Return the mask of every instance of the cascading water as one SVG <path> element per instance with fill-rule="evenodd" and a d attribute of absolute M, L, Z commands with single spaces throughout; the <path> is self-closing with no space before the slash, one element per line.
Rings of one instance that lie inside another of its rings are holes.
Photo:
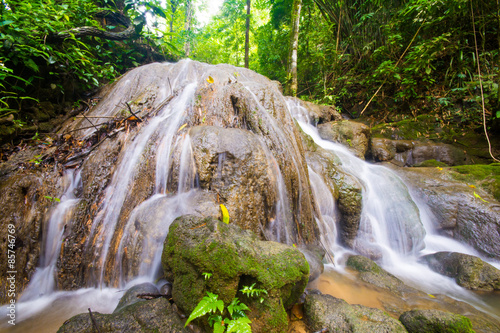
<path fill-rule="evenodd" d="M 191 126 L 208 125 L 230 128 L 240 126 L 240 130 L 259 137 L 255 144 L 264 157 L 270 190 L 274 197 L 267 209 L 270 217 L 263 233 L 267 239 L 292 244 L 300 240 L 296 234 L 305 222 L 301 214 L 310 192 L 314 198 L 316 223 L 321 234 L 320 239 L 329 254 L 335 254 L 335 264 L 340 270 L 343 265 L 343 253 L 353 251 L 342 246 L 339 241 L 338 220 L 339 213 L 330 189 L 313 166 L 305 166 L 303 159 L 297 154 L 299 147 L 290 115 L 266 109 L 262 94 L 254 86 L 255 73 L 224 65 L 218 67 L 201 64 L 186 60 L 175 64 L 153 64 L 168 73 L 155 90 L 155 114 L 126 136 L 109 182 L 98 201 L 97 213 L 90 223 L 84 251 L 88 262 L 86 285 L 101 288 L 49 294 L 54 291 L 54 272 L 60 251 L 64 225 L 69 224 L 64 215 L 71 219 L 71 209 L 78 200 L 73 194 L 80 181 L 80 172 L 69 171 L 66 176 L 69 184 L 50 220 L 49 231 L 44 234 L 44 256 L 36 273 L 23 295 L 22 301 L 32 300 L 42 293 L 47 295 L 37 308 L 46 307 L 60 297 L 89 297 L 96 294 L 103 295 L 106 304 L 93 304 L 103 312 L 111 312 L 121 294 L 108 286 L 126 287 L 140 280 L 152 282 L 161 275 L 161 254 L 164 239 L 173 220 L 181 215 L 195 213 L 201 197 L 206 196 L 210 189 L 201 189 L 199 172 L 195 159 L 195 134 L 181 129 Z M 355 157 L 345 147 L 321 139 L 302 108 L 288 99 L 287 106 L 302 128 L 320 146 L 335 153 L 341 161 L 343 170 L 357 179 L 363 188 L 363 206 L 360 228 L 353 245 L 354 251 L 380 258 L 384 268 L 429 292 L 444 292 L 474 302 L 474 298 L 447 278 L 440 276 L 417 262 L 417 254 L 460 248 L 461 252 L 476 254 L 468 248 L 436 234 L 432 229 L 424 206 L 414 200 L 403 182 L 387 168 L 369 164 Z M 142 181 L 141 170 L 151 165 L 153 172 L 151 188 L 146 197 L 130 207 L 125 206 L 134 186 Z M 207 162 L 218 182 L 223 183 L 227 170 L 240 171 L 230 168 L 235 159 L 221 147 L 214 159 Z M 136 80 L 152 85 L 154 80 L 134 72 L 116 84 L 115 91 L 123 103 L 137 97 L 131 92 Z M 229 121 L 216 111 L 219 107 L 217 93 L 206 79 L 209 74 L 222 83 L 216 90 L 228 89 L 232 94 Z M 115 116 L 117 99 L 103 100 L 100 116 Z M 266 105 L 284 103 L 285 98 L 274 89 L 267 96 L 273 101 Z M 209 97 L 209 102 L 214 104 L 211 116 L 207 111 L 211 106 L 197 104 L 201 95 Z M 94 129 L 87 129 L 80 134 L 88 137 Z M 26 302 L 21 308 L 33 307 L 33 303 Z M 237 104 L 238 100 L 245 100 L 247 104 Z M 149 87 L 139 94 L 149 93 Z M 299 187 L 306 182 L 307 188 Z M 189 117 L 197 117 L 196 122 Z"/>
<path fill-rule="evenodd" d="M 56 287 L 55 274 L 55 270 L 60 251 L 66 225 L 71 223 L 72 209 L 79 200 L 74 193 L 81 184 L 80 172 L 70 169 L 65 172 L 63 179 L 65 190 L 61 198 L 52 198 L 56 201 L 59 201 L 51 214 L 46 232 L 43 233 L 43 250 L 40 261 L 40 267 L 38 267 L 32 279 L 32 282 L 24 292 L 20 300 L 25 301 L 33 300 L 43 295 L 49 294 L 55 291 Z"/>
<path fill-rule="evenodd" d="M 426 254 L 441 251 L 457 251 L 476 256 L 480 256 L 475 250 L 454 240 L 441 236 L 432 228 L 431 213 L 424 203 L 420 202 L 412 197 L 408 188 L 400 178 L 389 169 L 378 165 L 372 165 L 358 158 L 342 145 L 321 138 L 316 128 L 312 125 L 304 108 L 292 100 L 288 100 L 289 109 L 296 119 L 303 131 L 313 139 L 316 144 L 323 148 L 334 152 L 340 159 L 344 171 L 356 177 L 362 184 L 363 207 L 360 228 L 354 244 L 354 249 L 362 253 L 369 249 L 365 255 L 375 254 L 385 269 L 404 280 L 409 284 L 428 293 L 446 294 L 451 297 L 463 300 L 495 316 L 496 311 L 472 293 L 458 286 L 454 280 L 443 276 L 431 270 L 426 266 L 418 262 L 418 255 Z M 343 271 L 343 261 L 342 252 L 352 252 L 341 247 L 337 240 L 329 245 L 336 254 L 335 261 L 338 270 Z M 323 181 L 310 169 L 311 183 L 313 190 Z M 334 231 L 338 223 L 337 219 L 323 217 L 324 223 Z"/>

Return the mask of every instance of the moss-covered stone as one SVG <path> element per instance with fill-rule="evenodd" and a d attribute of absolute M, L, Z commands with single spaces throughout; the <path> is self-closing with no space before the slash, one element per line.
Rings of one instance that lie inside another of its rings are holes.
<path fill-rule="evenodd" d="M 407 332 L 402 324 L 381 310 L 360 305 L 350 305 L 343 300 L 329 295 L 308 294 L 304 306 L 305 313 L 309 327 L 314 331 L 318 331 L 326 328 L 331 332 L 370 332 L 374 333 L 391 332 Z"/>
<path fill-rule="evenodd" d="M 192 331 L 184 327 L 183 322 L 175 312 L 169 302 L 164 298 L 158 298 L 153 300 L 139 302 L 125 307 L 118 311 L 112 314 L 103 314 L 96 312 L 91 312 L 95 322 L 94 325 L 88 313 L 83 313 L 75 316 L 66 321 L 59 329 L 57 333 L 93 333 L 97 331 L 95 327 L 97 325 L 101 333 L 127 332 L 133 333 L 146 332 L 151 333 L 155 332 L 170 333 L 179 333 L 190 332 Z"/>
<path fill-rule="evenodd" d="M 421 257 L 429 266 L 432 269 L 441 274 L 454 278 L 458 284 L 465 288 L 476 290 L 484 290 L 489 291 L 496 290 L 500 290 L 500 271 L 493 266 L 483 261 L 477 257 L 465 254 L 453 252 L 439 252 L 432 254 Z"/>
<path fill-rule="evenodd" d="M 391 291 L 393 293 L 401 296 L 410 293 L 417 295 L 424 295 L 417 290 L 406 285 L 396 277 L 383 269 L 370 259 L 360 255 L 354 255 L 349 257 L 346 263 L 346 266 L 359 272 L 359 279 L 374 286 Z"/>
<path fill-rule="evenodd" d="M 408 331 L 410 333 L 472 333 L 474 332 L 471 321 L 466 317 L 461 315 L 435 310 L 412 310 L 401 314 L 400 320 Z"/>
<path fill-rule="evenodd" d="M 448 167 L 448 165 L 446 163 L 438 161 L 434 159 L 430 159 L 420 163 L 419 163 L 413 166 L 418 167 Z"/>
<path fill-rule="evenodd" d="M 456 171 L 449 174 L 455 179 L 467 182 L 477 187 L 482 188 L 494 196 L 496 200 L 500 201 L 500 162 L 487 165 L 469 165 L 455 166 L 449 170 Z"/>
<path fill-rule="evenodd" d="M 227 306 L 235 296 L 251 308 L 249 315 L 254 332 L 286 332 L 287 324 L 285 309 L 293 305 L 302 293 L 308 281 L 309 267 L 303 255 L 298 249 L 279 243 L 259 240 L 255 234 L 232 224 L 225 224 L 213 218 L 202 219 L 194 216 L 183 216 L 173 221 L 166 239 L 162 256 L 162 262 L 166 278 L 173 283 L 172 296 L 179 308 L 189 314 L 208 291 L 215 293 Z M 255 283 L 254 288 L 264 289 L 269 293 L 260 304 L 257 299 L 249 298 L 237 291 Z M 203 273 L 213 274 L 209 279 L 204 279 Z"/>

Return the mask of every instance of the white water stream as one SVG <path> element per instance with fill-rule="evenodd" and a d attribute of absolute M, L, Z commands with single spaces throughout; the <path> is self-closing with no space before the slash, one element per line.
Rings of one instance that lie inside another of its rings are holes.
<path fill-rule="evenodd" d="M 419 256 L 440 251 L 459 252 L 481 257 L 475 250 L 468 246 L 446 237 L 438 235 L 431 222 L 432 214 L 427 206 L 413 197 L 404 182 L 391 170 L 383 166 L 370 164 L 358 158 L 343 145 L 322 139 L 317 130 L 311 123 L 303 107 L 292 101 L 288 101 L 289 109 L 297 120 L 302 130 L 311 137 L 318 146 L 333 152 L 340 158 L 344 171 L 356 177 L 362 184 L 363 207 L 360 230 L 356 239 L 357 244 L 367 242 L 371 246 L 379 249 L 383 255 L 381 259 L 381 266 L 410 285 L 429 294 L 444 294 L 453 298 L 467 302 L 479 309 L 485 311 L 498 318 L 498 310 L 485 303 L 473 293 L 457 285 L 454 279 L 446 277 L 437 273 L 418 261 Z M 345 259 L 342 253 L 353 253 L 334 242 L 328 241 L 331 251 L 336 254 L 334 269 L 343 273 Z M 320 186 L 325 186 L 321 178 L 310 168 L 310 175 L 313 191 L 319 192 L 316 188 Z M 319 226 L 323 229 L 336 230 L 336 223 L 329 212 L 323 219 L 325 226 Z M 412 232 L 412 226 L 407 224 L 414 224 L 422 227 L 426 235 L 419 241 Z M 324 198 L 320 199 L 320 206 L 330 207 L 329 190 Z M 409 252 L 406 248 L 407 243 L 405 239 L 409 236 L 414 245 Z M 497 267 L 499 263 L 491 263 Z M 326 199 L 327 204 L 323 203 Z"/>
<path fill-rule="evenodd" d="M 176 96 L 140 129 L 135 138 L 125 146 L 110 184 L 106 190 L 102 209 L 93 222 L 89 239 L 96 239 L 94 244 L 87 244 L 87 251 L 94 252 L 95 281 L 90 281 L 90 285 L 99 285 L 100 289 L 83 289 L 73 292 L 56 292 L 54 276 L 65 224 L 70 223 L 72 209 L 79 200 L 73 195 L 80 182 L 79 173 L 70 171 L 65 176 L 65 192 L 52 215 L 45 236 L 40 265 L 18 304 L 18 322 L 25 322 L 19 332 L 39 331 L 38 322 L 51 307 L 58 316 L 53 327 L 60 326 L 61 320 L 77 313 L 86 312 L 90 306 L 93 311 L 112 312 L 124 290 L 136 282 L 153 281 L 159 276 L 161 267 L 160 259 L 163 242 L 174 219 L 182 215 L 192 213 L 196 204 L 197 180 L 190 135 L 178 136 L 178 130 L 183 124 L 188 110 L 193 107 L 197 85 L 206 75 L 187 60 L 175 65 L 183 67 L 162 90 L 166 96 L 176 91 Z M 490 310 L 478 297 L 460 287 L 451 279 L 439 275 L 417 261 L 418 255 L 442 251 L 456 251 L 478 256 L 474 250 L 453 240 L 438 235 L 432 228 L 431 217 L 425 205 L 416 201 L 398 176 L 385 167 L 369 164 L 355 157 L 347 148 L 320 138 L 315 127 L 310 125 L 306 115 L 297 104 L 289 102 L 288 106 L 304 132 L 312 137 L 316 144 L 335 153 L 341 159 L 343 170 L 358 179 L 362 186 L 363 208 L 359 233 L 354 248 L 380 254 L 382 266 L 390 272 L 427 293 L 442 293 L 468 302 L 486 311 Z M 342 273 L 346 253 L 354 253 L 338 244 L 338 213 L 334 199 L 320 175 L 309 166 L 309 178 L 320 216 L 317 220 L 321 233 L 321 241 L 335 257 L 335 268 Z M 151 147 L 156 150 L 155 193 L 132 210 L 123 230 L 115 256 L 110 258 L 110 245 L 129 189 L 137 176 L 137 170 L 142 158 Z M 289 244 L 290 205 L 277 160 L 270 154 L 276 170 L 278 200 L 276 210 L 276 219 L 270 226 L 269 232 L 279 241 Z M 168 194 L 169 171 L 175 146 L 180 152 L 177 193 Z M 106 261 L 112 261 L 113 275 L 122 289 L 108 288 L 105 278 Z M 124 264 L 121 254 L 139 250 L 140 256 Z M 219 154 L 219 165 L 224 164 L 224 154 Z M 294 167 L 299 168 L 298 162 L 293 160 Z M 7 329 L 1 321 L 0 330 Z M 137 273 L 131 274 L 135 266 Z M 3 307 L 0 315 L 5 316 Z M 247 85 L 253 97 L 258 100 Z M 152 212 L 157 215 L 149 217 Z"/>

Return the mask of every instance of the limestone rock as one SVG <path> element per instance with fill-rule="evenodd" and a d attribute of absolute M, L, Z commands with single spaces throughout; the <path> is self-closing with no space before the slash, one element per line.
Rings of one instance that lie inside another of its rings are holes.
<path fill-rule="evenodd" d="M 493 266 L 483 261 L 479 258 L 474 256 L 455 252 L 437 252 L 437 253 L 426 255 L 421 258 L 428 264 L 430 268 L 441 274 L 454 278 L 459 285 L 467 289 L 491 291 L 494 290 L 500 290 L 500 271 Z"/>
<path fill-rule="evenodd" d="M 162 262 L 166 278 L 173 283 L 172 297 L 178 307 L 186 313 L 191 313 L 200 300 L 205 296 L 207 291 L 217 294 L 226 306 L 236 297 L 251 308 L 248 317 L 252 320 L 252 332 L 285 332 L 288 324 L 285 310 L 293 305 L 302 293 L 308 281 L 309 267 L 302 253 L 297 249 L 277 242 L 261 241 L 250 230 L 243 230 L 235 224 L 226 224 L 212 218 L 201 219 L 194 216 L 182 216 L 175 220 L 170 227 L 169 233 L 166 239 L 162 256 Z M 261 304 L 258 299 L 248 297 L 239 292 L 243 287 L 255 284 L 254 288 L 265 289 L 268 293 Z M 203 272 L 212 274 L 208 280 L 203 277 Z"/>
<path fill-rule="evenodd" d="M 342 117 L 335 107 L 330 105 L 320 105 L 316 104 L 306 101 L 301 100 L 295 97 L 287 97 L 287 99 L 292 101 L 298 104 L 302 107 L 306 117 L 312 124 L 320 124 L 329 122 L 334 121 L 342 120 Z"/>
<path fill-rule="evenodd" d="M 366 125 L 361 123 L 344 120 L 342 121 L 336 121 L 318 125 L 318 130 L 320 135 L 323 139 L 341 143 L 345 145 L 357 156 L 363 160 L 368 151 L 369 145 L 368 147 L 370 136 L 370 128 Z"/>
<path fill-rule="evenodd" d="M 403 313 L 399 319 L 403 324 L 409 333 L 426 333 L 430 332 L 443 333 L 473 333 L 471 321 L 465 316 L 437 310 L 412 310 Z"/>
<path fill-rule="evenodd" d="M 327 295 L 310 294 L 306 296 L 304 307 L 308 325 L 314 332 L 326 328 L 331 332 L 370 332 L 374 333 L 397 332 L 407 332 L 401 323 L 381 310 L 360 305 L 350 305 L 343 300 Z"/>

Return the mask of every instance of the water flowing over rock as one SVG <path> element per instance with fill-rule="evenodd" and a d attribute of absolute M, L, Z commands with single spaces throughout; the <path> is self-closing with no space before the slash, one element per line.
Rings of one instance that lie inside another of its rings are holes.
<path fill-rule="evenodd" d="M 487 257 L 500 259 L 500 247 L 496 244 L 500 244 L 500 208 L 496 200 L 481 190 L 472 188 L 464 183 L 456 181 L 446 172 L 437 168 L 406 168 L 396 170 L 403 178 L 413 185 L 414 192 L 426 202 L 432 214 L 432 222 L 437 230 L 442 234 L 463 242 L 471 246 Z M 483 200 L 475 196 L 474 193 L 480 196 Z"/>
<path fill-rule="evenodd" d="M 104 91 L 101 101 L 88 113 L 87 117 L 123 117 L 132 112 L 143 121 L 136 127 L 129 126 L 126 131 L 117 132 L 92 149 L 81 163 L 81 175 L 84 186 L 71 229 L 66 232 L 58 273 L 59 284 L 65 289 L 104 284 L 119 285 L 136 276 L 157 274 L 159 265 L 159 248 L 171 222 L 181 214 L 215 215 L 219 203 L 224 203 L 233 221 L 245 228 L 253 230 L 265 238 L 292 244 L 317 243 L 318 230 L 314 217 L 318 215 L 314 208 L 310 194 L 308 174 L 301 141 L 283 96 L 271 81 L 251 71 L 226 65 L 212 66 L 186 60 L 175 64 L 153 64 L 132 70 Z M 96 131 L 85 118 L 66 123 L 62 132 L 72 131 L 74 137 L 88 138 Z M 206 209 L 195 207 L 201 203 Z"/>
<path fill-rule="evenodd" d="M 359 158 L 364 159 L 368 151 L 370 136 L 370 130 L 368 126 L 364 124 L 351 121 L 342 120 L 344 121 L 337 121 L 324 124 L 318 125 L 318 130 L 321 138 L 335 142 L 343 143 L 345 145 Z"/>
<path fill-rule="evenodd" d="M 258 240 L 255 234 L 250 231 L 244 231 L 234 224 L 227 224 L 212 218 L 203 219 L 193 216 L 182 216 L 173 222 L 165 242 L 162 262 L 166 277 L 169 281 L 173 281 L 172 297 L 176 304 L 186 313 L 191 313 L 207 291 L 217 294 L 224 304 L 230 304 L 235 296 L 251 308 L 248 316 L 252 321 L 252 332 L 285 332 L 288 325 L 285 310 L 292 306 L 303 292 L 308 280 L 309 267 L 302 253 L 296 248 L 275 242 Z M 263 289 L 268 292 L 262 300 L 246 296 L 239 292 L 245 287 L 253 286 L 257 289 Z M 210 278 L 204 278 L 203 273 L 211 274 Z"/>
<path fill-rule="evenodd" d="M 439 252 L 424 256 L 421 259 L 426 262 L 432 269 L 441 274 L 454 278 L 458 284 L 468 289 L 492 291 L 493 290 L 500 290 L 500 271 L 491 265 L 481 260 L 480 258 L 465 254 L 452 252 Z"/>

